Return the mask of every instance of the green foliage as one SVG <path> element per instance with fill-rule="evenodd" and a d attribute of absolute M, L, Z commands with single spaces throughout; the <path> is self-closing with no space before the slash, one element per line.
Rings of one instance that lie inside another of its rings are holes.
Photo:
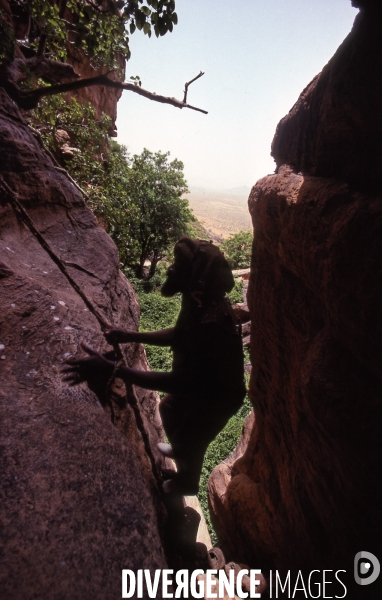
<path fill-rule="evenodd" d="M 128 183 L 128 196 L 130 201 L 131 211 L 128 227 L 131 239 L 135 240 L 135 253 L 138 265 L 138 276 L 143 278 L 143 268 L 146 260 L 151 260 L 150 276 L 154 275 L 158 261 L 165 257 L 172 245 L 183 235 L 187 233 L 189 229 L 188 224 L 195 219 L 188 206 L 188 201 L 180 196 L 188 191 L 183 172 L 183 163 L 176 159 L 169 162 L 169 152 L 165 153 L 160 152 L 153 153 L 145 148 L 140 155 L 134 155 L 131 166 Z"/>
<path fill-rule="evenodd" d="M 172 298 L 163 298 L 158 290 L 150 293 L 145 292 L 136 287 L 138 294 L 141 310 L 140 327 L 140 331 L 151 331 L 169 328 L 174 326 L 180 310 L 181 302 L 181 298 L 179 294 Z M 151 369 L 155 371 L 171 371 L 172 365 L 172 353 L 170 348 L 164 347 L 146 346 L 146 350 L 147 356 Z"/>
<path fill-rule="evenodd" d="M 111 119 L 103 114 L 100 120 L 96 120 L 94 108 L 88 103 L 80 103 L 73 97 L 68 102 L 61 96 L 50 96 L 41 99 L 37 108 L 31 112 L 30 122 L 38 129 L 45 145 L 56 157 L 65 169 L 66 168 L 73 178 L 91 194 L 94 187 L 103 185 L 105 170 L 101 163 L 101 157 L 102 149 L 108 147 L 108 131 L 111 126 Z M 67 157 L 58 150 L 63 144 L 63 140 L 57 137 L 62 130 L 68 134 L 70 140 L 68 145 L 73 148 L 73 156 Z"/>
<path fill-rule="evenodd" d="M 213 469 L 230 455 L 235 448 L 242 432 L 243 423 L 246 417 L 252 409 L 248 396 L 246 396 L 243 406 L 239 410 L 229 421 L 226 426 L 210 444 L 205 455 L 200 482 L 200 487 L 198 496 L 206 521 L 213 545 L 218 545 L 218 540 L 212 524 L 208 507 L 208 491 L 207 486 L 208 480 Z"/>
<path fill-rule="evenodd" d="M 243 294 L 244 282 L 239 280 L 235 279 L 235 285 L 233 289 L 228 295 L 229 298 L 232 305 L 237 304 L 235 303 L 243 302 Z"/>
<path fill-rule="evenodd" d="M 4 18 L 2 18 L 3 12 L 0 8 L 0 63 L 11 60 L 13 57 L 15 39 L 13 30 Z"/>
<path fill-rule="evenodd" d="M 122 263 L 137 268 L 139 276 L 143 277 L 143 267 L 146 260 L 151 260 L 150 277 L 154 276 L 158 261 L 172 251 L 173 244 L 183 235 L 189 232 L 189 225 L 196 220 L 188 206 L 188 201 L 180 196 L 188 190 L 183 173 L 183 163 L 176 159 L 170 162 L 168 153 L 152 153 L 146 149 L 139 155 L 130 158 L 125 147 L 108 138 L 111 120 L 104 115 L 97 122 L 94 109 L 87 103 L 81 104 L 73 98 L 68 103 L 60 96 L 44 97 L 38 107 L 31 113 L 30 122 L 39 130 L 45 145 L 88 195 L 88 203 L 117 245 Z M 61 153 L 63 132 L 68 135 L 70 153 Z"/>
<path fill-rule="evenodd" d="M 22 11 L 25 19 L 31 18 L 27 42 L 31 49 L 37 50 L 41 35 L 47 35 L 46 50 L 50 57 L 64 62 L 67 57 L 67 51 L 69 44 L 79 49 L 91 59 L 93 66 L 107 65 L 111 69 L 120 67 L 119 57 L 123 56 L 127 61 L 130 57 L 129 37 L 137 28 L 150 37 L 153 31 L 157 37 L 172 31 L 178 20 L 174 0 L 91 0 L 67 0 L 63 2 L 44 0 L 11 0 L 10 5 L 15 7 L 15 13 Z M 2 55 L 4 53 L 4 37 L 0 43 Z"/>
<path fill-rule="evenodd" d="M 72 97 L 68 103 L 60 96 L 44 97 L 36 109 L 32 111 L 30 121 L 39 131 L 45 145 L 88 195 L 88 203 L 102 224 L 113 238 L 124 260 L 131 244 L 128 231 L 129 211 L 130 204 L 127 193 L 127 186 L 130 163 L 126 148 L 113 141 L 109 142 L 108 133 L 112 120 L 105 115 L 96 121 L 94 108 L 88 103 L 80 103 Z M 66 132 L 69 138 L 70 155 L 60 152 L 64 140 L 59 138 L 60 132 Z"/>
<path fill-rule="evenodd" d="M 220 246 L 226 257 L 232 269 L 241 269 L 250 267 L 253 236 L 252 232 L 246 231 L 241 231 L 241 232 L 233 234 L 226 240 L 224 240 Z"/>

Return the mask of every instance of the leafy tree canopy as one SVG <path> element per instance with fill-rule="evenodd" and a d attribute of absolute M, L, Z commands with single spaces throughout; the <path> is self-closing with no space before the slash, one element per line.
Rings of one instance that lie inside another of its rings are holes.
<path fill-rule="evenodd" d="M 184 178 L 182 161 L 177 160 L 169 161 L 169 152 L 165 153 L 159 152 L 153 153 L 145 148 L 141 155 L 134 155 L 131 167 L 127 189 L 131 208 L 129 226 L 131 239 L 135 240 L 136 250 L 139 254 L 138 267 L 138 276 L 142 278 L 144 264 L 147 259 L 151 261 L 150 277 L 154 275 L 157 263 L 166 255 L 173 244 L 183 235 L 188 232 L 189 222 L 196 220 L 188 206 L 188 200 L 181 197 L 184 193 L 188 192 L 187 184 Z"/>
<path fill-rule="evenodd" d="M 232 235 L 226 240 L 222 241 L 221 247 L 232 269 L 242 269 L 250 266 L 251 258 L 251 252 L 253 237 L 252 231 L 242 231 Z"/>
<path fill-rule="evenodd" d="M 130 58 L 129 37 L 137 28 L 150 37 L 153 31 L 156 36 L 161 36 L 172 30 L 177 21 L 174 0 L 9 0 L 10 10 L 3 20 L 1 50 L 2 58 L 13 59 L 12 39 L 12 29 L 16 29 L 14 39 L 26 58 L 37 54 L 43 39 L 44 49 L 48 55 L 56 60 L 66 61 L 69 46 L 77 48 L 92 59 L 94 66 L 107 65 L 112 69 L 118 67 L 118 55 L 122 55 L 126 60 Z M 9 30 L 10 20 L 10 14 L 13 18 L 13 26 Z"/>

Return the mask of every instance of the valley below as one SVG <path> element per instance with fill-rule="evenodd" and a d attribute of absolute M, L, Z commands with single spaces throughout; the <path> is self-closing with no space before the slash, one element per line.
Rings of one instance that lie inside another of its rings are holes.
<path fill-rule="evenodd" d="M 190 207 L 203 226 L 216 241 L 227 238 L 232 234 L 242 231 L 247 231 L 252 229 L 251 219 L 248 209 L 248 198 L 250 189 L 243 187 L 224 190 L 209 190 L 202 188 L 194 187 L 190 187 L 190 193 L 186 196 L 189 202 Z"/>

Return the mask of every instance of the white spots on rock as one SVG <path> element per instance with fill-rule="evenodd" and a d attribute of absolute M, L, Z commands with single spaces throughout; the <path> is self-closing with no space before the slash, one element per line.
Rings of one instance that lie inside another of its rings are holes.
<path fill-rule="evenodd" d="M 52 310 L 54 310 L 56 308 L 55 305 L 51 305 L 50 308 Z"/>
<path fill-rule="evenodd" d="M 38 290 L 34 290 L 35 293 L 39 293 L 39 291 Z"/>
<path fill-rule="evenodd" d="M 67 326 L 63 329 L 67 330 L 71 330 L 74 329 L 70 326 Z"/>
<path fill-rule="evenodd" d="M 62 306 L 66 306 L 65 302 L 60 300 L 57 302 Z"/>
<path fill-rule="evenodd" d="M 43 270 L 43 274 L 48 274 L 48 272 L 44 271 Z"/>
<path fill-rule="evenodd" d="M 5 345 L 1 343 L 0 344 L 0 351 L 3 351 L 5 349 Z"/>
<path fill-rule="evenodd" d="M 54 321 L 58 321 L 61 319 L 59 317 L 55 316 L 53 318 Z"/>
<path fill-rule="evenodd" d="M 1 360 L 5 360 L 6 358 L 5 354 L 4 356 L 3 354 L 1 357 Z"/>
<path fill-rule="evenodd" d="M 31 353 L 28 351 L 25 353 L 28 355 Z"/>
<path fill-rule="evenodd" d="M 88 312 L 88 309 L 86 308 L 83 310 L 86 312 Z"/>
<path fill-rule="evenodd" d="M 11 307 L 14 308 L 16 307 L 16 304 L 15 303 L 11 303 Z"/>
<path fill-rule="evenodd" d="M 12 250 L 8 247 L 6 247 L 7 250 L 13 253 L 14 253 L 16 252 Z"/>
<path fill-rule="evenodd" d="M 34 369 L 33 369 L 27 373 L 26 376 L 27 377 L 31 377 L 32 375 L 32 377 L 38 374 L 38 371 Z"/>
<path fill-rule="evenodd" d="M 24 325 L 22 325 L 22 329 L 26 329 L 26 326 Z"/>
<path fill-rule="evenodd" d="M 72 354 L 68 352 L 67 352 L 63 354 L 63 358 L 66 359 L 70 357 L 71 355 L 72 357 Z"/>

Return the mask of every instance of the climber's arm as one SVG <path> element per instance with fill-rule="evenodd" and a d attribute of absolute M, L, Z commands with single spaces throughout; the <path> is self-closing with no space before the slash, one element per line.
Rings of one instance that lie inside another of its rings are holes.
<path fill-rule="evenodd" d="M 116 362 L 107 359 L 101 354 L 83 343 L 81 343 L 82 348 L 89 356 L 82 358 L 70 359 L 64 363 L 67 365 L 62 369 L 64 376 L 64 381 L 68 382 L 71 386 L 77 385 L 85 381 L 88 383 L 92 382 L 92 389 L 97 382 L 108 381 L 113 375 L 119 377 L 127 383 L 133 384 L 147 389 L 161 391 L 167 393 L 175 393 L 179 390 L 180 384 L 179 378 L 172 373 L 155 372 L 145 371 L 124 366 L 116 367 Z"/>
<path fill-rule="evenodd" d="M 173 373 L 145 371 L 131 368 L 126 366 L 122 366 L 117 369 L 116 376 L 128 383 L 136 385 L 143 388 L 172 394 L 177 392 L 179 389 L 179 382 Z"/>
<path fill-rule="evenodd" d="M 132 330 L 126 330 L 115 328 L 105 332 L 106 341 L 111 344 L 118 343 L 126 343 L 133 342 L 161 346 L 171 346 L 174 341 L 174 328 L 170 328 L 153 332 L 139 332 Z"/>

